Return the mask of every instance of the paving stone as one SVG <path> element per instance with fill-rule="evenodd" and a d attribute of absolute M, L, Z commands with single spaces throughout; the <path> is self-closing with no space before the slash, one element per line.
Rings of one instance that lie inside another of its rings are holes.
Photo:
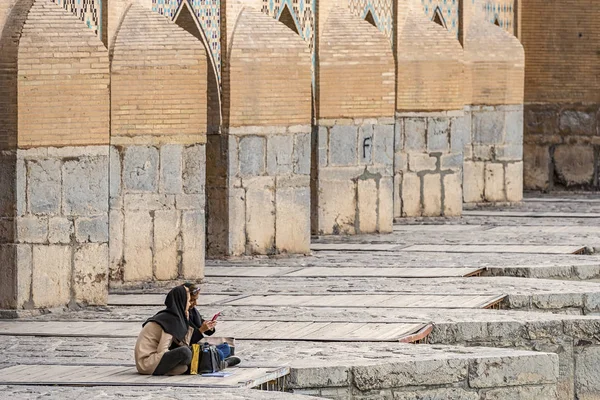
<path fill-rule="evenodd" d="M 123 160 L 123 182 L 127 190 L 142 192 L 156 192 L 158 188 L 159 166 L 159 152 L 157 148 L 149 146 L 131 146 L 126 148 Z"/>
<path fill-rule="evenodd" d="M 183 146 L 176 144 L 168 144 L 160 147 L 160 193 L 177 194 L 182 192 L 183 182 L 183 173 L 182 169 L 183 159 Z"/>
<path fill-rule="evenodd" d="M 253 176 L 262 175 L 265 171 L 265 138 L 256 136 L 247 136 L 239 139 L 239 158 L 240 172 L 242 176 Z"/>
<path fill-rule="evenodd" d="M 343 126 L 337 125 L 330 128 L 329 147 L 329 163 L 334 166 L 345 166 L 356 165 L 358 161 L 357 152 L 357 138 L 358 134 L 356 126 Z"/>
<path fill-rule="evenodd" d="M 28 189 L 27 198 L 29 201 L 29 209 L 32 214 L 49 214 L 54 215 L 60 213 L 61 201 L 61 161 L 54 159 L 42 159 L 40 160 L 30 160 L 27 162 L 28 170 Z"/>

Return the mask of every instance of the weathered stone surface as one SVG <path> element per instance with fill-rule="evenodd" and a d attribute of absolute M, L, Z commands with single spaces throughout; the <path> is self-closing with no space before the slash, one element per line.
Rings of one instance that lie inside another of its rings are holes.
<path fill-rule="evenodd" d="M 60 213 L 61 195 L 61 161 L 54 159 L 44 159 L 40 160 L 30 160 L 27 162 L 28 170 L 28 191 L 27 196 L 30 212 L 34 214 L 50 214 L 52 215 Z"/>
<path fill-rule="evenodd" d="M 168 194 L 142 193 L 144 194 L 137 193 L 129 194 L 124 195 L 124 209 L 130 211 L 150 211 L 173 208 L 175 204 L 176 195 Z"/>
<path fill-rule="evenodd" d="M 394 156 L 394 171 L 397 172 L 404 172 L 408 170 L 408 154 L 404 153 L 396 153 Z"/>
<path fill-rule="evenodd" d="M 205 215 L 203 211 L 182 211 L 181 234 L 183 243 L 182 248 L 183 251 L 182 255 L 181 276 L 185 279 L 200 279 L 204 277 L 205 243 Z"/>
<path fill-rule="evenodd" d="M 350 384 L 349 368 L 344 366 L 319 367 L 294 368 L 292 369 L 289 376 L 289 387 L 293 389 L 304 388 L 335 387 L 344 387 Z"/>
<path fill-rule="evenodd" d="M 470 391 L 460 388 L 441 388 L 439 389 L 424 389 L 413 391 L 414 390 L 406 391 L 394 391 L 393 399 L 396 400 L 480 400 L 479 394 L 475 391 Z"/>
<path fill-rule="evenodd" d="M 335 125 L 330 130 L 329 153 L 329 161 L 331 165 L 343 166 L 352 165 L 356 165 L 358 160 L 357 155 L 357 127 L 353 126 L 345 126 Z"/>
<path fill-rule="evenodd" d="M 176 144 L 170 144 L 164 145 L 160 148 L 160 180 L 159 189 L 161 193 L 177 194 L 182 192 L 183 182 L 183 173 L 182 169 L 183 159 L 183 146 Z"/>
<path fill-rule="evenodd" d="M 245 228 L 246 222 L 246 193 L 244 189 L 238 188 L 231 188 L 229 191 L 229 197 L 228 201 L 229 207 L 229 229 L 228 233 L 229 251 L 232 255 L 239 255 L 244 254 L 246 243 L 246 232 Z"/>
<path fill-rule="evenodd" d="M 531 190 L 544 190 L 549 187 L 550 169 L 550 153 L 548 147 L 542 146 L 524 144 L 524 187 Z"/>
<path fill-rule="evenodd" d="M 3 171 L 0 175 L 0 217 L 7 216 L 14 216 L 15 208 L 20 208 L 19 215 L 23 215 L 26 211 L 25 196 L 21 195 L 21 205 L 15 204 L 17 195 L 15 193 L 20 193 L 25 194 L 26 190 L 26 181 L 20 182 L 22 176 L 26 178 L 26 173 L 22 172 L 18 173 L 16 168 L 24 170 L 24 160 L 18 160 L 14 151 L 0 151 L 0 171 Z M 20 164 L 19 168 L 16 164 Z"/>
<path fill-rule="evenodd" d="M 561 133 L 565 135 L 597 135 L 596 131 L 597 119 L 595 110 L 571 110 L 567 109 L 562 111 L 559 118 L 559 128 Z"/>
<path fill-rule="evenodd" d="M 108 157 L 95 157 L 93 158 L 83 157 L 78 160 L 66 161 L 63 166 L 63 186 L 62 201 L 63 215 L 84 216 L 103 214 L 108 211 L 108 201 L 109 195 L 108 178 L 109 174 L 108 167 Z"/>
<path fill-rule="evenodd" d="M 537 386 L 523 386 L 511 388 L 503 388 L 487 390 L 481 390 L 481 396 L 477 399 L 482 400 L 543 400 L 553 400 L 561 398 L 558 393 L 554 385 L 541 385 Z"/>
<path fill-rule="evenodd" d="M 449 143 L 450 127 L 450 121 L 446 118 L 428 118 L 427 137 L 427 148 L 429 152 L 444 152 L 448 150 Z"/>
<path fill-rule="evenodd" d="M 106 305 L 108 296 L 108 275 L 109 251 L 107 243 L 101 244 L 85 244 L 80 246 L 75 250 L 74 259 L 73 281 L 75 298 L 77 302 L 89 305 Z"/>
<path fill-rule="evenodd" d="M 442 179 L 440 174 L 427 174 L 423 176 L 423 216 L 437 216 L 441 215 L 442 209 L 442 194 L 441 181 Z"/>
<path fill-rule="evenodd" d="M 131 211 L 124 214 L 124 239 L 123 260 L 124 264 L 123 271 L 123 280 L 127 282 L 130 281 L 147 281 L 153 279 L 153 268 L 152 247 L 153 243 L 152 236 L 152 218 L 149 212 L 145 211 Z"/>
<path fill-rule="evenodd" d="M 243 176 L 253 176 L 262 175 L 265 170 L 265 138 L 256 136 L 247 136 L 239 139 L 239 162 L 240 174 Z"/>
<path fill-rule="evenodd" d="M 406 386 L 426 385 L 438 385 L 454 383 L 462 381 L 467 377 L 467 360 L 455 359 L 448 360 L 426 360 L 419 362 L 388 363 L 381 365 L 376 365 L 358 366 L 353 368 L 353 381 L 356 388 L 362 391 L 383 389 L 390 388 L 398 388 Z M 435 375 L 430 372 L 435 370 Z"/>
<path fill-rule="evenodd" d="M 69 246 L 53 245 L 35 245 L 33 248 L 32 258 L 33 262 L 32 279 L 32 299 L 36 308 L 65 306 L 70 300 L 71 276 L 72 267 L 71 264 L 72 250 Z"/>
<path fill-rule="evenodd" d="M 363 165 L 369 165 L 373 163 L 373 156 L 375 144 L 374 131 L 373 125 L 363 125 L 359 127 L 358 148 L 358 155 L 359 163 Z"/>
<path fill-rule="evenodd" d="M 359 179 L 357 184 L 358 186 L 357 190 L 358 224 L 358 229 L 360 233 L 371 233 L 377 231 L 377 220 L 378 198 L 378 193 L 377 182 L 372 179 Z"/>
<path fill-rule="evenodd" d="M 154 247 L 154 277 L 159 280 L 171 280 L 177 278 L 178 272 L 178 264 L 177 255 L 178 247 L 177 238 L 179 234 L 179 214 L 177 210 L 170 210 L 166 211 L 156 211 L 154 214 Z"/>
<path fill-rule="evenodd" d="M 328 165 L 329 161 L 328 153 L 329 153 L 328 149 L 329 131 L 327 127 L 319 126 L 316 134 L 317 136 L 317 153 L 318 163 L 319 167 L 323 167 Z"/>
<path fill-rule="evenodd" d="M 443 188 L 444 192 L 443 201 L 443 212 L 444 216 L 460 216 L 462 213 L 462 201 L 463 197 L 462 184 L 462 176 L 458 173 L 445 175 L 443 178 Z"/>
<path fill-rule="evenodd" d="M 32 280 L 33 256 L 33 245 L 16 245 L 16 266 L 17 271 L 16 275 L 17 279 L 16 286 L 16 304 L 18 308 L 23 307 L 30 307 Z"/>
<path fill-rule="evenodd" d="M 37 217 L 31 216 L 29 217 L 23 217 L 17 218 L 17 239 L 19 243 L 45 243 L 48 238 L 48 217 Z"/>
<path fill-rule="evenodd" d="M 295 141 L 293 155 L 293 159 L 294 165 L 293 172 L 296 174 L 309 175 L 311 166 L 311 134 L 307 133 L 303 134 L 297 134 L 295 137 Z"/>
<path fill-rule="evenodd" d="M 458 170 L 462 169 L 463 163 L 464 162 L 462 153 L 453 153 L 449 154 L 445 154 L 440 157 L 440 170 Z"/>
<path fill-rule="evenodd" d="M 374 137 L 373 142 L 374 154 L 373 161 L 377 164 L 391 165 L 393 163 L 394 151 L 394 125 L 374 125 Z"/>
<path fill-rule="evenodd" d="M 276 233 L 275 242 L 277 251 L 287 253 L 310 253 L 310 187 L 301 187 L 299 188 L 277 188 L 276 195 L 276 214 L 275 229 Z"/>
<path fill-rule="evenodd" d="M 523 110 L 517 111 L 506 111 L 505 142 L 507 144 L 514 145 L 522 147 L 523 143 L 523 133 L 524 123 Z"/>
<path fill-rule="evenodd" d="M 0 262 L 2 266 L 0 270 L 0 309 L 13 309 L 21 306 L 23 304 L 17 300 L 18 293 L 17 280 L 16 276 L 18 272 L 18 268 L 16 260 L 16 252 L 17 246 L 13 244 L 0 244 Z"/>
<path fill-rule="evenodd" d="M 290 135 L 279 135 L 277 136 L 271 136 L 267 138 L 267 174 L 271 176 L 286 175 L 293 173 L 293 161 L 294 137 Z"/>
<path fill-rule="evenodd" d="M 523 165 L 522 161 L 517 163 L 512 163 L 506 164 L 505 169 L 506 193 L 506 200 L 510 202 L 520 202 L 523 198 Z"/>
<path fill-rule="evenodd" d="M 123 258 L 124 234 L 124 225 L 123 212 L 120 210 L 111 210 L 109 214 L 109 257 L 110 279 L 113 280 L 120 280 L 120 269 Z"/>
<path fill-rule="evenodd" d="M 127 190 L 143 192 L 156 192 L 158 186 L 159 166 L 159 153 L 157 148 L 149 146 L 131 146 L 126 148 L 123 160 L 123 184 Z"/>
<path fill-rule="evenodd" d="M 554 161 L 555 169 L 562 183 L 568 186 L 573 185 L 587 185 L 591 184 L 594 176 L 594 167 L 595 163 L 594 154 L 594 150 L 592 146 L 574 145 L 561 145 L 556 147 L 554 154 Z"/>
<path fill-rule="evenodd" d="M 197 144 L 197 145 L 188 146 L 183 151 L 183 180 L 184 192 L 187 194 L 204 194 L 206 182 L 206 145 Z"/>
<path fill-rule="evenodd" d="M 274 252 L 275 228 L 275 209 L 274 178 L 264 177 L 243 182 L 246 189 L 246 242 L 248 247 L 248 251 L 254 254 L 270 254 Z"/>
<path fill-rule="evenodd" d="M 484 195 L 485 181 L 484 177 L 485 165 L 483 162 L 465 162 L 463 168 L 463 194 L 464 202 L 469 203 L 475 203 L 483 201 Z"/>
<path fill-rule="evenodd" d="M 496 160 L 503 161 L 521 161 L 523 157 L 523 149 L 522 144 L 513 144 L 509 145 L 501 145 L 495 146 L 495 152 Z"/>
<path fill-rule="evenodd" d="M 426 151 L 426 145 L 427 120 L 424 118 L 408 118 L 403 120 L 404 122 L 404 148 L 408 151 L 412 150 L 417 151 Z"/>
<path fill-rule="evenodd" d="M 432 171 L 436 171 L 437 158 L 424 153 L 408 153 L 408 164 L 410 172 Z"/>
<path fill-rule="evenodd" d="M 471 116 L 468 112 L 465 116 L 453 118 L 451 122 L 450 139 L 450 147 L 452 153 L 464 153 L 465 147 L 469 145 L 471 141 Z"/>
<path fill-rule="evenodd" d="M 121 195 L 121 190 L 123 186 L 122 181 L 122 163 L 120 149 L 114 146 L 110 146 L 109 167 L 109 177 L 110 175 L 109 184 L 110 184 L 109 193 L 111 198 Z"/>
<path fill-rule="evenodd" d="M 389 233 L 393 231 L 394 206 L 393 202 L 394 202 L 393 194 L 394 186 L 392 177 L 385 177 L 380 179 L 379 184 L 379 194 L 378 217 L 378 225 L 380 233 Z"/>
<path fill-rule="evenodd" d="M 356 203 L 355 183 L 349 181 L 321 181 L 319 188 L 318 229 L 320 234 L 356 234 L 355 225 Z"/>
<path fill-rule="evenodd" d="M 578 349 L 578 350 L 575 354 L 575 361 L 576 391 L 581 399 L 594 399 L 600 391 L 600 377 L 598 374 L 598 361 L 600 358 L 600 347 L 596 346 L 589 346 Z"/>
<path fill-rule="evenodd" d="M 506 197 L 505 192 L 504 167 L 502 164 L 487 162 L 485 165 L 485 200 L 492 202 L 498 202 L 505 201 Z"/>
<path fill-rule="evenodd" d="M 469 368 L 469 386 L 473 388 L 491 388 L 501 386 L 537 385 L 542 384 L 555 384 L 559 375 L 558 355 L 546 352 L 544 358 L 538 353 L 529 355 L 521 355 L 518 357 L 496 357 L 487 359 L 483 358 L 477 359 L 470 363 Z"/>
<path fill-rule="evenodd" d="M 73 222 L 65 217 L 50 217 L 48 220 L 48 239 L 49 243 L 54 244 L 67 244 L 71 242 L 71 236 L 74 232 Z"/>
<path fill-rule="evenodd" d="M 402 181 L 402 191 L 401 195 L 402 201 L 402 217 L 421 216 L 421 180 L 416 174 L 410 173 L 404 173 Z"/>
<path fill-rule="evenodd" d="M 108 215 L 103 216 L 88 218 L 77 218 L 75 221 L 75 234 L 76 240 L 80 243 L 101 243 L 108 242 L 109 238 L 109 232 Z"/>
<path fill-rule="evenodd" d="M 472 134 L 474 144 L 484 144 L 489 145 L 502 143 L 504 139 L 505 119 L 505 115 L 503 111 L 478 111 L 473 113 L 473 130 Z"/>

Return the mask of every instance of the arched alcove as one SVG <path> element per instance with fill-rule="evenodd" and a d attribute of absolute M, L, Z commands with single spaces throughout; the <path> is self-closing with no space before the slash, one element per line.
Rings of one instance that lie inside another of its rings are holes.
<path fill-rule="evenodd" d="M 435 8 L 434 14 L 432 20 L 432 21 L 445 28 L 447 28 L 446 22 L 442 14 L 440 7 L 439 6 Z"/>
<path fill-rule="evenodd" d="M 372 26 L 377 27 L 377 24 L 373 15 L 371 11 L 369 10 L 366 15 L 364 19 L 366 21 L 372 25 Z"/>
<path fill-rule="evenodd" d="M 289 9 L 288 5 L 287 4 L 283 6 L 278 20 L 285 25 L 290 29 L 297 34 L 299 34 L 299 30 L 295 20 L 292 14 Z"/>

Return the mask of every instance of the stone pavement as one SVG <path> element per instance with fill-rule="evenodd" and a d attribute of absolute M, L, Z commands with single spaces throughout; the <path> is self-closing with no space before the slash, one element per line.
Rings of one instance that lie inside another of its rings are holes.
<path fill-rule="evenodd" d="M 593 215 L 600 211 L 600 197 L 561 195 L 560 200 L 538 195 L 517 207 L 495 207 L 491 216 L 480 215 L 492 209 L 478 209 L 478 215 L 454 219 L 414 219 L 396 224 L 393 234 L 313 239 L 313 243 L 356 245 L 357 251 L 313 251 L 312 256 L 285 258 L 250 258 L 208 261 L 200 311 L 206 315 L 223 310 L 220 334 L 231 333 L 227 329 L 246 329 L 248 339 L 261 337 L 260 324 L 284 324 L 267 340 L 237 340 L 238 351 L 247 368 L 290 367 L 285 389 L 300 394 L 339 399 L 588 399 L 600 397 L 600 335 L 600 284 L 588 281 L 600 276 L 600 255 L 593 249 L 600 248 L 600 219 Z M 126 321 L 137 324 L 160 309 L 160 295 L 167 289 L 157 286 L 115 288 L 109 306 L 76 311 L 58 312 L 22 319 L 37 324 L 22 327 L 22 335 L 3 333 L 1 327 L 22 322 L 0 322 L 0 368 L 23 365 L 80 365 L 82 370 L 97 365 L 131 367 L 135 332 L 123 338 L 109 329 L 93 338 L 69 337 L 66 322 L 78 324 L 82 321 L 105 324 L 105 328 Z M 171 386 L 141 388 L 113 382 L 110 386 L 95 385 L 86 388 L 13 385 L 0 387 L 0 398 L 95 398 L 140 397 L 183 398 L 188 389 Z M 406 344 L 395 341 L 375 342 L 374 337 L 392 324 L 410 324 L 429 327 L 426 344 Z M 256 390 L 197 388 L 196 396 L 238 399 L 283 399 L 285 395 Z M 337 334 L 316 340 L 285 339 L 293 336 L 292 323 L 335 325 Z M 450 251 L 469 245 L 477 252 L 449 252 L 443 246 L 428 252 L 410 251 L 414 245 L 455 245 Z M 64 322 L 66 329 L 41 337 L 43 322 Z M 567 245 L 586 249 L 584 254 L 550 254 L 549 249 Z M 357 326 L 362 326 L 368 337 L 348 342 Z M 501 298 L 501 302 L 476 303 L 480 297 Z M 391 248 L 372 250 L 371 244 L 392 244 Z M 510 216 L 509 212 L 534 213 L 533 217 Z M 0 384 L 6 383 L 7 369 L 0 369 Z M 473 270 L 480 271 L 483 276 L 464 276 Z M 234 267 L 244 276 L 232 276 Z M 540 218 L 543 212 L 560 213 Z M 524 246 L 519 254 L 511 246 Z M 259 329 L 245 328 L 255 323 Z"/>

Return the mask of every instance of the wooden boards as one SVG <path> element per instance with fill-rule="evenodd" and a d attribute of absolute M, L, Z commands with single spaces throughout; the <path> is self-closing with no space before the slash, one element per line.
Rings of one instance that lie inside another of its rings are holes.
<path fill-rule="evenodd" d="M 475 244 L 471 245 L 414 245 L 403 249 L 402 251 L 413 252 L 433 252 L 456 253 L 521 253 L 544 254 L 575 254 L 584 250 L 584 246 L 574 246 L 554 245 L 550 246 L 544 245 L 532 245 L 486 244 Z"/>
<path fill-rule="evenodd" d="M 421 330 L 426 324 L 418 322 L 412 323 L 400 323 L 308 321 L 237 320 L 233 321 L 220 321 L 218 327 L 218 336 L 233 337 L 240 340 L 284 340 L 340 342 L 351 341 L 382 342 L 396 342 Z M 136 338 L 142 327 L 140 322 L 93 322 L 89 321 L 65 322 L 0 321 L 0 335 L 7 336 L 73 337 L 106 338 Z"/>
<path fill-rule="evenodd" d="M 392 251 L 397 250 L 403 247 L 403 246 L 396 244 L 380 244 L 358 243 L 312 243 L 311 246 L 311 250 L 316 251 Z"/>
<path fill-rule="evenodd" d="M 558 212 L 521 211 L 502 211 L 480 210 L 463 210 L 463 216 L 493 217 L 522 218 L 600 218 L 600 213 L 580 213 Z"/>
<path fill-rule="evenodd" d="M 160 306 L 164 305 L 164 300 L 167 294 L 109 294 L 108 299 L 108 306 Z M 201 294 L 198 299 L 198 305 L 205 305 L 203 306 L 218 304 L 221 302 L 233 299 L 240 295 L 223 295 Z"/>
<path fill-rule="evenodd" d="M 38 385 L 93 386 L 156 386 L 179 387 L 228 388 L 252 388 L 289 374 L 289 367 L 274 368 L 235 368 L 227 369 L 232 375 L 225 377 L 206 377 L 199 375 L 162 376 L 140 375 L 133 367 L 117 366 L 50 365 L 49 365 L 18 365 L 0 370 L 0 385 Z"/>

